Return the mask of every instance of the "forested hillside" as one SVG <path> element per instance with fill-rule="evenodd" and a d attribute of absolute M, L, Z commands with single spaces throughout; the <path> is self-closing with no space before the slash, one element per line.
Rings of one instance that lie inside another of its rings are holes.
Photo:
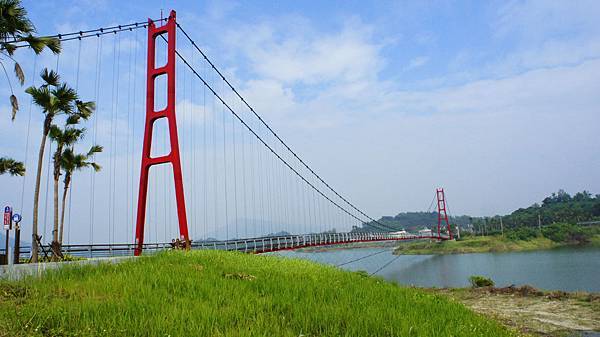
<path fill-rule="evenodd" d="M 402 230 L 413 231 L 421 229 L 425 227 L 430 228 L 438 223 L 438 212 L 404 212 L 398 214 L 395 216 L 385 216 L 379 219 L 378 221 L 386 226 L 394 229 L 395 230 Z M 470 216 L 450 216 L 450 223 L 465 226 L 469 224 L 470 220 Z M 368 223 L 360 227 L 355 227 L 354 231 L 377 231 L 380 226 L 374 225 L 372 223 Z"/>
<path fill-rule="evenodd" d="M 525 227 L 547 226 L 556 223 L 576 224 L 596 221 L 600 221 L 600 194 L 592 195 L 589 191 L 584 191 L 571 195 L 563 190 L 559 190 L 541 201 L 525 208 L 520 208 L 507 215 L 499 215 L 487 217 L 473 217 L 466 215 L 450 217 L 450 221 L 453 226 L 459 226 L 463 229 L 478 232 L 500 232 L 501 228 L 510 229 Z M 384 216 L 377 221 L 395 230 L 406 230 L 413 231 L 425 227 L 432 228 L 437 225 L 438 219 L 437 212 L 404 212 L 394 216 Z M 381 227 L 369 222 L 360 227 L 356 227 L 353 231 L 378 231 Z"/>

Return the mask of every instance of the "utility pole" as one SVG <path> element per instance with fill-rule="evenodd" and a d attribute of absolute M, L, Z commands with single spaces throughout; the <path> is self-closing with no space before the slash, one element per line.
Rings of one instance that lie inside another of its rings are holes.
<path fill-rule="evenodd" d="M 500 218 L 501 234 L 503 238 L 504 236 L 503 225 L 503 221 L 501 216 Z"/>
<path fill-rule="evenodd" d="M 538 229 L 541 234 L 541 217 L 539 213 L 538 214 Z"/>
<path fill-rule="evenodd" d="M 487 218 L 484 218 L 484 222 L 483 233 L 482 231 L 484 237 L 487 233 Z"/>
<path fill-rule="evenodd" d="M 457 237 L 460 241 L 460 229 L 459 225 L 456 225 L 457 235 Z"/>

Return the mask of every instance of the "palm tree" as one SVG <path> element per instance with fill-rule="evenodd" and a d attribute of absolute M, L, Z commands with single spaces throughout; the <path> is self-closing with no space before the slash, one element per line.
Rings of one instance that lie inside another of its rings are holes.
<path fill-rule="evenodd" d="M 63 241 L 65 208 L 67 195 L 73 173 L 88 167 L 92 167 L 96 173 L 101 170 L 101 166 L 91 160 L 94 155 L 103 151 L 103 147 L 98 145 L 93 145 L 87 153 L 83 154 L 75 154 L 72 147 L 65 149 L 62 156 L 61 166 L 65 174 L 64 181 L 64 188 L 62 198 L 62 203 L 60 224 L 59 243 L 62 247 Z"/>
<path fill-rule="evenodd" d="M 35 28 L 31 21 L 27 18 L 27 12 L 22 6 L 20 0 L 0 0 L 0 65 L 3 69 L 5 75 L 11 92 L 10 101 L 12 108 L 11 117 L 13 121 L 19 108 L 17 98 L 14 93 L 10 78 L 6 69 L 4 62 L 7 59 L 13 62 L 15 75 L 22 86 L 25 81 L 25 75 L 20 65 L 13 57 L 15 50 L 20 47 L 30 47 L 36 54 L 40 54 L 46 47 L 56 54 L 60 52 L 61 49 L 59 40 L 55 38 L 32 36 L 35 32 Z"/>
<path fill-rule="evenodd" d="M 23 176 L 25 173 L 25 168 L 22 162 L 19 162 L 7 157 L 3 157 L 1 158 L 0 159 L 0 175 L 2 174 L 9 173 L 9 174 L 14 176 L 18 175 L 19 176 Z"/>
<path fill-rule="evenodd" d="M 53 240 L 51 245 L 53 252 L 53 259 L 57 259 L 60 255 L 61 251 L 58 238 L 59 218 L 59 205 L 58 200 L 59 190 L 59 181 L 61 170 L 62 157 L 64 149 L 72 145 L 83 137 L 85 130 L 72 127 L 69 123 L 62 129 L 55 125 L 50 126 L 49 138 L 56 143 L 56 150 L 53 156 L 53 177 L 54 183 L 53 187 L 54 207 L 54 215 Z M 66 122 L 74 122 L 70 117 Z"/>
<path fill-rule="evenodd" d="M 61 115 L 67 115 L 67 124 L 75 124 L 80 118 L 87 119 L 93 112 L 95 108 L 95 102 L 84 102 L 80 100 L 77 92 L 65 83 L 60 83 L 60 77 L 56 72 L 45 69 L 40 73 L 44 83 L 39 87 L 30 87 L 26 89 L 27 93 L 32 96 L 33 102 L 40 107 L 45 115 L 43 127 L 43 132 L 38 157 L 34 195 L 32 225 L 32 262 L 38 262 L 38 220 L 39 198 L 40 183 L 46 140 L 51 128 L 52 123 L 55 117 Z"/>

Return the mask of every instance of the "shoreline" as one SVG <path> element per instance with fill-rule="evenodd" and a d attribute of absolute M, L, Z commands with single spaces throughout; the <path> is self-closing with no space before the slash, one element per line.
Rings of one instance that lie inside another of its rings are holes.
<path fill-rule="evenodd" d="M 526 251 L 547 250 L 568 247 L 600 247 L 600 241 L 595 237 L 588 243 L 584 244 L 574 243 L 558 243 L 546 238 L 540 237 L 529 240 L 511 240 L 497 236 L 487 236 L 483 237 L 471 237 L 457 241 L 446 241 L 442 242 L 432 241 L 426 241 L 412 242 L 398 245 L 394 250 L 394 255 L 435 255 L 458 254 L 483 253 L 516 252 Z"/>

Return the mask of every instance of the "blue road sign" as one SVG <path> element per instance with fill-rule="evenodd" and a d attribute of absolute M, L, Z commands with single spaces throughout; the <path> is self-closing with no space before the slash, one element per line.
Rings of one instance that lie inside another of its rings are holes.
<path fill-rule="evenodd" d="M 12 211 L 11 207 L 9 206 L 5 206 L 4 213 L 11 213 Z"/>
<path fill-rule="evenodd" d="M 17 213 L 15 213 L 14 215 L 13 213 L 12 219 L 14 222 L 19 223 L 22 219 L 21 215 Z"/>

